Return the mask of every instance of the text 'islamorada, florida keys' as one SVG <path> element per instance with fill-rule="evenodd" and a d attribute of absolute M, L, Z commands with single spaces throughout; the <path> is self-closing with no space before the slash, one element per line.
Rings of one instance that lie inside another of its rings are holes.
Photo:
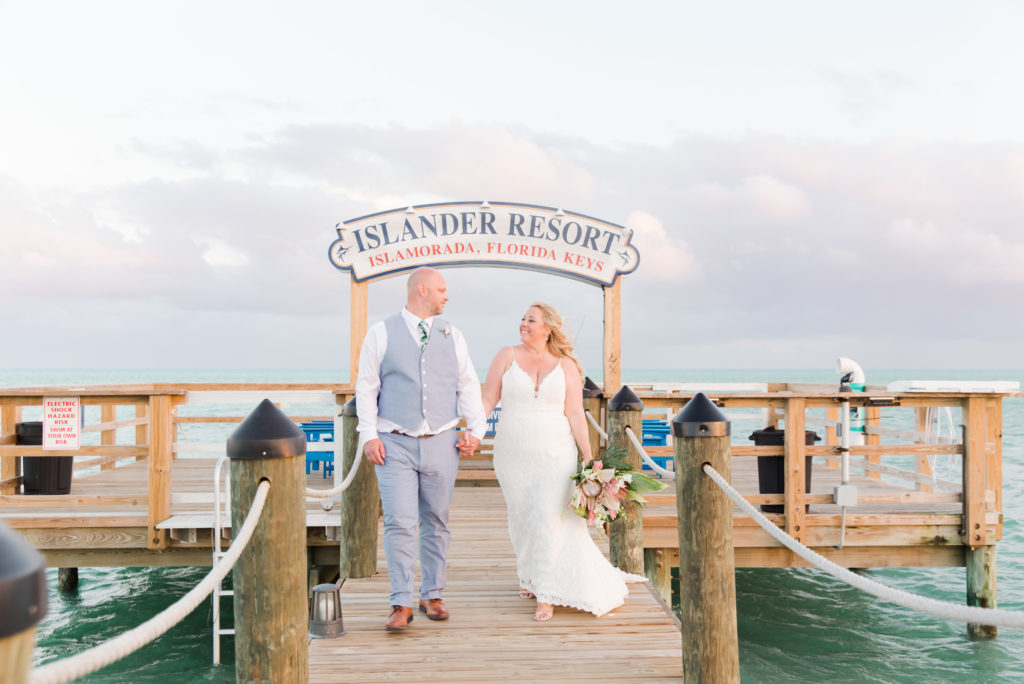
<path fill-rule="evenodd" d="M 330 245 L 330 260 L 338 269 L 351 270 L 354 280 L 362 281 L 424 266 L 457 266 L 494 265 L 546 271 L 603 286 L 612 286 L 618 276 L 635 270 L 639 261 L 638 252 L 631 243 L 632 232 L 628 228 L 578 213 L 542 206 L 501 202 L 472 201 L 420 205 L 380 212 L 341 222 L 336 227 L 339 237 Z"/>

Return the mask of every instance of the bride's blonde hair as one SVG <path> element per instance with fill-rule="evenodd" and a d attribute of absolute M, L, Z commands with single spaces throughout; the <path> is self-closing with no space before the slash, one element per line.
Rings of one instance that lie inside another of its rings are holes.
<path fill-rule="evenodd" d="M 549 304 L 542 302 L 535 302 L 528 308 L 536 308 L 542 311 L 543 324 L 551 330 L 547 342 L 547 350 L 557 358 L 566 357 L 573 361 L 582 377 L 584 372 L 581 365 L 573 352 L 573 346 L 562 329 L 563 319 L 557 310 Z"/>

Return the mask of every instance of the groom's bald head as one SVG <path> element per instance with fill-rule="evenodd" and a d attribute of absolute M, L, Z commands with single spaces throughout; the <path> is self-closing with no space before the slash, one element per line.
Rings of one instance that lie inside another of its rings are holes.
<path fill-rule="evenodd" d="M 444 306 L 448 299 L 446 282 L 441 273 L 435 269 L 428 267 L 422 267 L 415 270 L 410 276 L 407 282 L 407 307 L 409 311 L 422 318 L 443 314 Z"/>
<path fill-rule="evenodd" d="M 407 289 L 410 294 L 417 290 L 421 284 L 428 284 L 432 279 L 440 278 L 443 282 L 443 277 L 440 272 L 435 269 L 428 267 L 419 267 L 409 277 L 407 283 Z"/>

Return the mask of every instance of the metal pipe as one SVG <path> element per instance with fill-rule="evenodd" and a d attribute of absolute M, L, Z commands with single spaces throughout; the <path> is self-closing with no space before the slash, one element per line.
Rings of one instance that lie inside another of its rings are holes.
<path fill-rule="evenodd" d="M 841 417 L 841 423 L 842 427 L 840 440 L 841 458 L 841 484 L 845 485 L 849 483 L 850 432 L 850 417 L 849 402 L 845 400 L 842 402 Z"/>

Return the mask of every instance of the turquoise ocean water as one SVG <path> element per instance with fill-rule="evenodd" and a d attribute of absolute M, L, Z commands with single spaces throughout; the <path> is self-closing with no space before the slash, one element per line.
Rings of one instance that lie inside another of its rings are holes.
<path fill-rule="evenodd" d="M 745 682 L 1024 682 L 1024 630 L 1002 629 L 997 640 L 970 641 L 962 624 L 910 611 L 867 595 L 815 570 L 738 569 L 736 576 L 741 675 Z M 61 594 L 56 587 L 56 570 L 48 571 L 50 610 L 38 629 L 37 664 L 74 654 L 146 621 L 182 596 L 207 573 L 203 568 L 157 568 L 151 569 L 81 568 L 78 592 Z M 232 638 L 222 640 L 222 666 L 212 666 L 211 607 L 209 598 L 185 620 L 148 647 L 82 680 L 92 682 L 234 682 Z M 1004 400 L 1004 536 L 998 547 L 998 586 L 1000 607 L 1024 612 L 1024 399 Z M 143 382 L 346 382 L 347 370 L 146 370 L 0 370 L 0 386 L 74 385 Z M 626 382 L 661 381 L 749 382 L 772 381 L 836 383 L 837 375 L 829 369 L 815 370 L 635 370 L 624 373 Z M 869 570 L 868 576 L 899 589 L 961 604 L 965 601 L 965 577 L 963 568 Z M 1024 371 L 866 370 L 869 384 L 885 384 L 894 380 L 956 379 L 1024 381 Z M 734 441 L 746 444 L 747 428 L 759 427 L 740 418 L 733 427 Z M 900 426 L 900 409 L 885 409 L 884 424 Z"/>

